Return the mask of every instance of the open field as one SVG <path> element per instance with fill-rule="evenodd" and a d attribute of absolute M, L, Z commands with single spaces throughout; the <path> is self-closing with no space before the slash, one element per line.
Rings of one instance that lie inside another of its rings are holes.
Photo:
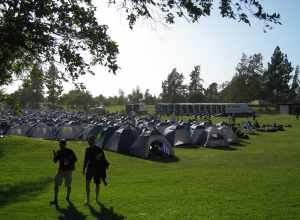
<path fill-rule="evenodd" d="M 106 106 L 106 110 L 109 112 L 113 113 L 114 112 L 120 112 L 125 111 L 125 105 L 113 105 L 111 106 Z M 146 111 L 151 114 L 154 114 L 155 112 L 155 106 L 153 105 L 146 105 Z"/>
<path fill-rule="evenodd" d="M 60 209 L 56 210 L 53 206 L 48 205 L 53 196 L 53 178 L 58 166 L 52 162 L 52 150 L 57 148 L 57 142 L 20 137 L 6 137 L 0 140 L 0 219 L 9 220 L 80 219 L 138 219 L 182 219 L 186 220 L 199 219 L 299 219 L 300 213 L 300 124 L 293 116 L 272 116 L 258 117 L 260 122 L 268 123 L 275 122 L 292 125 L 292 128 L 286 128 L 286 131 L 273 133 L 259 133 L 250 137 L 250 139 L 237 146 L 233 146 L 230 150 L 202 149 L 190 149 L 176 148 L 176 154 L 180 161 L 168 163 L 150 161 L 108 152 L 107 156 L 111 164 L 109 172 L 109 186 L 103 186 L 101 195 L 102 207 L 97 204 L 92 196 L 92 207 L 84 207 L 84 181 L 81 173 L 83 160 L 83 155 L 86 144 L 82 142 L 69 142 L 69 146 L 74 149 L 79 160 L 73 178 L 72 206 L 68 206 L 65 200 L 65 191 L 63 187 L 60 196 Z"/>

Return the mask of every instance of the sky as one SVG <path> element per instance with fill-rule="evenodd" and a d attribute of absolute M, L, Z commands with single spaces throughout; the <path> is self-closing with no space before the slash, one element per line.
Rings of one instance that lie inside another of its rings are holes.
<path fill-rule="evenodd" d="M 204 81 L 204 88 L 214 81 L 220 84 L 226 81 L 230 81 L 235 72 L 235 68 L 243 53 L 250 55 L 257 53 L 263 53 L 265 68 L 276 46 L 280 47 L 294 66 L 300 64 L 300 12 L 300 0 L 266 0 L 261 1 L 267 11 L 280 13 L 283 25 L 275 25 L 273 30 L 263 33 L 263 23 L 252 20 L 252 26 L 229 19 L 221 18 L 216 7 L 211 16 L 201 18 L 199 22 L 195 24 L 189 23 L 183 19 L 176 22 L 176 24 L 167 26 L 160 23 L 151 22 L 142 20 L 135 25 L 133 31 L 129 28 L 128 23 L 121 12 L 114 7 L 109 7 L 101 1 L 94 1 L 97 8 L 97 17 L 100 24 L 107 24 L 109 28 L 109 35 L 118 43 L 120 53 L 118 57 L 118 63 L 121 68 L 119 72 L 115 75 L 100 66 L 94 66 L 96 76 L 88 75 L 81 77 L 79 81 L 85 84 L 86 88 L 94 96 L 101 94 L 105 96 L 111 96 L 118 95 L 120 88 L 127 94 L 131 93 L 138 85 L 143 92 L 148 88 L 152 94 L 158 95 L 161 91 L 161 84 L 174 67 L 178 72 L 183 73 L 188 84 L 189 74 L 196 65 L 201 65 L 201 77 Z M 17 89 L 21 83 L 17 82 L 7 88 L 7 92 L 11 92 Z M 65 92 L 74 88 L 70 82 L 64 85 Z"/>

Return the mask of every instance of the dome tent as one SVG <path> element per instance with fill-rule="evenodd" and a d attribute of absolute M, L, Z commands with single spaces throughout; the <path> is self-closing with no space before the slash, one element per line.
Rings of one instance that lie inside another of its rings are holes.
<path fill-rule="evenodd" d="M 107 142 L 104 143 L 104 147 L 105 149 L 124 154 L 129 154 L 130 150 L 130 148 L 137 138 L 138 135 L 137 132 L 136 128 L 135 128 L 131 126 L 125 126 L 120 128 L 113 133 L 110 138 L 108 138 Z"/>
<path fill-rule="evenodd" d="M 229 147 L 229 143 L 228 142 L 221 133 L 216 126 L 211 126 L 207 128 L 206 127 L 207 137 L 206 141 L 204 145 L 206 147 Z"/>
<path fill-rule="evenodd" d="M 168 127 L 163 131 L 163 135 L 168 139 L 172 146 L 177 146 L 193 144 L 192 138 L 191 137 L 190 126 L 187 124 L 183 124 L 181 125 L 172 125 Z"/>
<path fill-rule="evenodd" d="M 83 129 L 83 127 L 79 126 L 64 125 L 62 126 L 57 128 L 56 138 L 59 139 L 75 140 L 79 140 Z"/>
<path fill-rule="evenodd" d="M 218 129 L 223 136 L 227 141 L 228 143 L 233 144 L 238 144 L 239 142 L 239 140 L 236 134 L 235 134 L 230 126 L 222 125 L 223 126 L 218 126 Z"/>
<path fill-rule="evenodd" d="M 80 135 L 80 139 L 87 140 L 88 140 L 89 137 L 94 136 L 96 137 L 100 135 L 99 134 L 103 133 L 105 129 L 105 126 L 102 124 L 98 124 L 96 125 L 90 125 L 84 126 L 82 130 Z"/>
<path fill-rule="evenodd" d="M 197 145 L 202 146 L 204 145 L 207 139 L 207 133 L 204 126 L 203 125 L 199 125 L 195 124 L 191 126 L 191 137 L 193 145 Z"/>
<path fill-rule="evenodd" d="M 28 125 L 23 124 L 19 125 L 12 126 L 8 129 L 7 134 L 10 135 L 14 135 L 27 136 L 27 135 L 30 130 L 32 126 Z"/>
<path fill-rule="evenodd" d="M 174 150 L 172 146 L 168 140 L 161 133 L 154 129 L 153 130 L 149 130 L 145 129 L 138 137 L 132 146 L 131 145 L 130 154 L 132 155 L 143 158 L 149 158 L 151 152 L 161 154 L 159 155 L 174 156 Z M 156 147 L 159 146 L 158 148 L 154 150 L 155 146 Z"/>
<path fill-rule="evenodd" d="M 55 133 L 55 128 L 47 125 L 43 123 L 39 123 L 34 126 L 29 130 L 28 135 L 30 137 L 38 138 L 51 139 L 55 139 L 56 137 Z"/>

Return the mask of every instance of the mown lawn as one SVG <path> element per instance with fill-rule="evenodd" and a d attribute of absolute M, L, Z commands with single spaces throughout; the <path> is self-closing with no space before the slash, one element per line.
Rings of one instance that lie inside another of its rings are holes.
<path fill-rule="evenodd" d="M 292 125 L 292 128 L 286 128 L 286 131 L 273 133 L 261 133 L 253 135 L 239 146 L 233 146 L 232 150 L 196 149 L 187 149 L 177 148 L 176 152 L 179 162 L 165 163 L 145 160 L 107 152 L 107 156 L 112 165 L 109 171 L 109 186 L 103 187 L 101 197 L 102 207 L 93 201 L 91 207 L 84 206 L 84 181 L 81 173 L 82 167 L 83 155 L 86 144 L 81 142 L 69 142 L 69 146 L 75 150 L 79 160 L 73 181 L 72 204 L 68 205 L 65 200 L 65 188 L 61 191 L 58 211 L 49 204 L 53 191 L 53 180 L 57 167 L 52 161 L 52 150 L 57 148 L 57 142 L 19 137 L 7 137 L 0 140 L 0 220 L 10 220 L 79 219 L 140 219 L 144 220 L 149 219 L 250 219 L 299 219 L 300 213 L 300 122 L 289 116 L 263 116 L 258 119 L 266 123 L 275 122 Z"/>

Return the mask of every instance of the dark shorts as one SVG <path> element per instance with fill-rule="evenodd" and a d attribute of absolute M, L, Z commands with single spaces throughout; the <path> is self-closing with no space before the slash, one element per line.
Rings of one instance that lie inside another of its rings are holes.
<path fill-rule="evenodd" d="M 101 182 L 101 176 L 98 172 L 88 171 L 87 171 L 86 175 L 86 179 L 87 181 L 91 181 L 93 179 L 95 184 L 100 184 Z"/>
<path fill-rule="evenodd" d="M 71 187 L 72 179 L 72 171 L 58 171 L 57 175 L 55 177 L 55 185 L 58 186 L 62 185 L 63 181 L 64 181 L 66 187 Z"/>

